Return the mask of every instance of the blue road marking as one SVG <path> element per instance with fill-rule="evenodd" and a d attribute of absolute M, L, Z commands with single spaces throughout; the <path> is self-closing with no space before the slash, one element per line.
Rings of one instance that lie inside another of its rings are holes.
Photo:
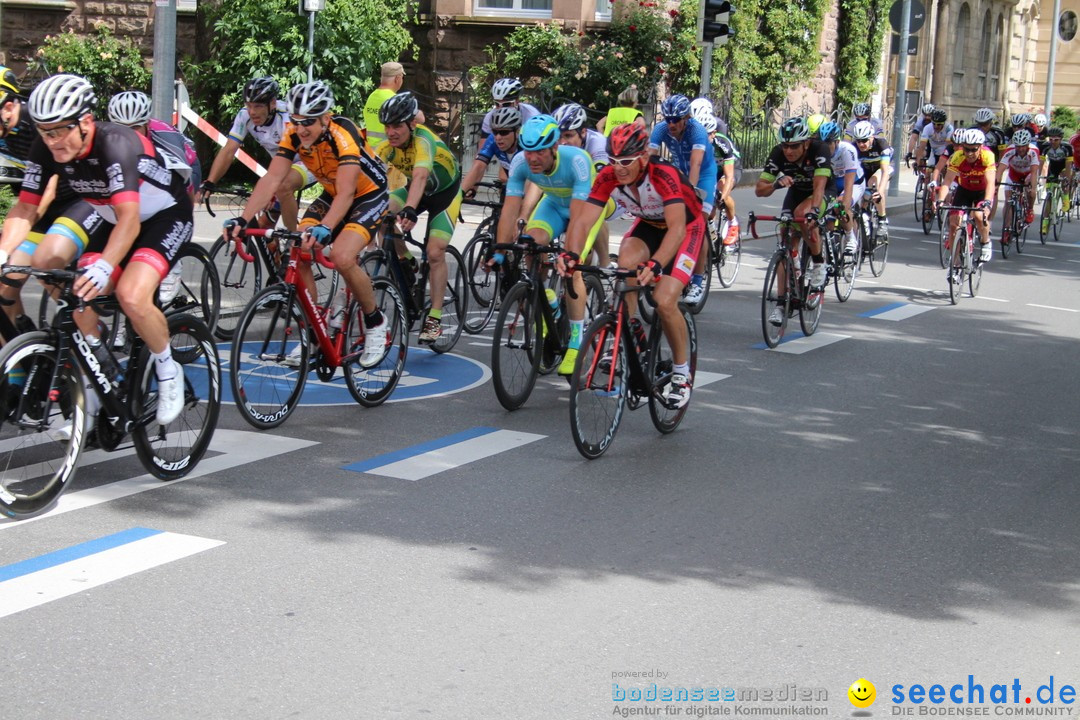
<path fill-rule="evenodd" d="M 134 528 L 82 543 L 10 565 L 0 567 L 0 582 L 5 581 L 79 559 L 130 543 L 138 541 L 161 533 L 162 531 L 145 528 Z"/>
<path fill-rule="evenodd" d="M 357 472 L 364 472 L 428 452 L 444 448 L 461 442 L 497 432 L 498 428 L 490 427 L 478 427 L 395 451 L 344 466 L 344 469 Z"/>

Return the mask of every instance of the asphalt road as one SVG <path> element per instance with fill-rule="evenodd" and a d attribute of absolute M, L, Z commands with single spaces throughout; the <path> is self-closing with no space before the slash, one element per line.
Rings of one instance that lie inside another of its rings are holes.
<path fill-rule="evenodd" d="M 1080 600 L 1077 382 L 1075 374 L 1080 326 L 1080 224 L 1066 224 L 1063 239 L 989 264 L 978 296 L 951 307 L 935 240 L 915 227 L 907 178 L 894 215 L 890 262 L 882 278 L 860 278 L 847 304 L 828 296 L 817 337 L 835 341 L 798 352 L 800 341 L 762 350 L 759 295 L 772 240 L 748 241 L 736 286 L 715 292 L 699 319 L 699 382 L 682 427 L 660 437 L 644 410 L 627 414 L 612 448 L 598 461 L 582 460 L 570 439 L 566 382 L 543 377 L 525 408 L 509 414 L 498 405 L 487 374 L 490 340 L 465 336 L 455 350 L 457 387 L 438 386 L 443 361 L 410 349 L 412 387 L 437 386 L 438 397 L 397 397 L 373 410 L 311 385 L 307 395 L 329 404 L 305 404 L 275 432 L 255 433 L 232 407 L 224 407 L 214 450 L 192 478 L 172 484 L 146 480 L 134 455 L 105 456 L 84 467 L 56 512 L 31 521 L 0 523 L 0 665 L 5 673 L 5 718 L 603 718 L 634 709 L 668 715 L 891 716 L 930 708 L 906 699 L 911 685 L 963 686 L 935 710 L 967 710 L 968 682 L 984 686 L 987 714 L 1026 709 L 1077 711 L 1060 700 L 1062 685 L 1080 685 L 1077 611 Z M 864 711 L 849 703 L 847 687 L 861 677 L 877 686 L 877 700 Z M 655 690 L 703 687 L 702 701 L 633 701 Z M 776 210 L 781 196 L 762 201 L 739 189 L 739 212 Z M 991 688 L 1019 680 L 1018 703 L 991 705 Z M 1037 690 L 1053 676 L 1055 704 L 1042 706 Z M 212 241 L 216 221 L 201 217 L 196 235 Z"/>

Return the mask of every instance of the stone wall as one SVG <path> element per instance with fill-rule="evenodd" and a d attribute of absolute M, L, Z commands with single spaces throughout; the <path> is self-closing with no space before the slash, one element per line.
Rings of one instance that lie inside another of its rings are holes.
<path fill-rule="evenodd" d="M 825 16 L 819 44 L 821 61 L 813 76 L 809 81 L 794 88 L 788 95 L 788 103 L 792 114 L 821 112 L 828 113 L 834 109 L 835 100 L 838 44 L 839 3 L 833 2 Z"/>

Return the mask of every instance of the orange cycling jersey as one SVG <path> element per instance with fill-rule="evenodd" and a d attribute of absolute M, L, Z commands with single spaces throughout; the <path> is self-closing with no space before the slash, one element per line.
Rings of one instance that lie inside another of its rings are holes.
<path fill-rule="evenodd" d="M 334 116 L 322 136 L 309 148 L 304 148 L 293 124 L 288 124 L 279 146 L 277 157 L 284 157 L 290 160 L 297 156 L 331 196 L 337 196 L 336 182 L 339 167 L 345 165 L 358 165 L 362 168 L 352 195 L 358 197 L 374 192 L 387 191 L 387 178 L 382 164 L 374 155 L 360 131 L 351 120 L 342 116 Z"/>
<path fill-rule="evenodd" d="M 987 183 L 986 172 L 992 172 L 996 165 L 994 156 L 991 150 L 983 146 L 975 157 L 969 160 L 963 151 L 959 150 L 950 157 L 947 170 L 955 172 L 960 187 L 970 191 L 982 191 L 986 189 Z"/>

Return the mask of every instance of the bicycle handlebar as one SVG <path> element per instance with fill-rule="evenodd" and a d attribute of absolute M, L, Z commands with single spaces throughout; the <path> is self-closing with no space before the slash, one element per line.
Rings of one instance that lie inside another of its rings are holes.
<path fill-rule="evenodd" d="M 303 236 L 304 232 L 272 228 L 245 228 L 240 235 L 234 241 L 238 255 L 246 262 L 254 262 L 254 256 L 246 252 L 243 246 L 242 237 L 263 237 L 267 239 L 279 239 L 284 242 L 294 241 L 299 242 Z M 321 248 L 313 247 L 310 254 L 316 263 L 330 270 L 336 269 L 333 262 L 326 258 Z M 307 260 L 302 255 L 300 259 Z"/>
<path fill-rule="evenodd" d="M 798 223 L 806 225 L 810 222 L 805 216 L 767 215 L 760 215 L 750 211 L 748 214 L 748 222 L 752 238 L 760 239 L 756 229 L 756 222 L 759 220 L 775 222 L 783 222 Z"/>

